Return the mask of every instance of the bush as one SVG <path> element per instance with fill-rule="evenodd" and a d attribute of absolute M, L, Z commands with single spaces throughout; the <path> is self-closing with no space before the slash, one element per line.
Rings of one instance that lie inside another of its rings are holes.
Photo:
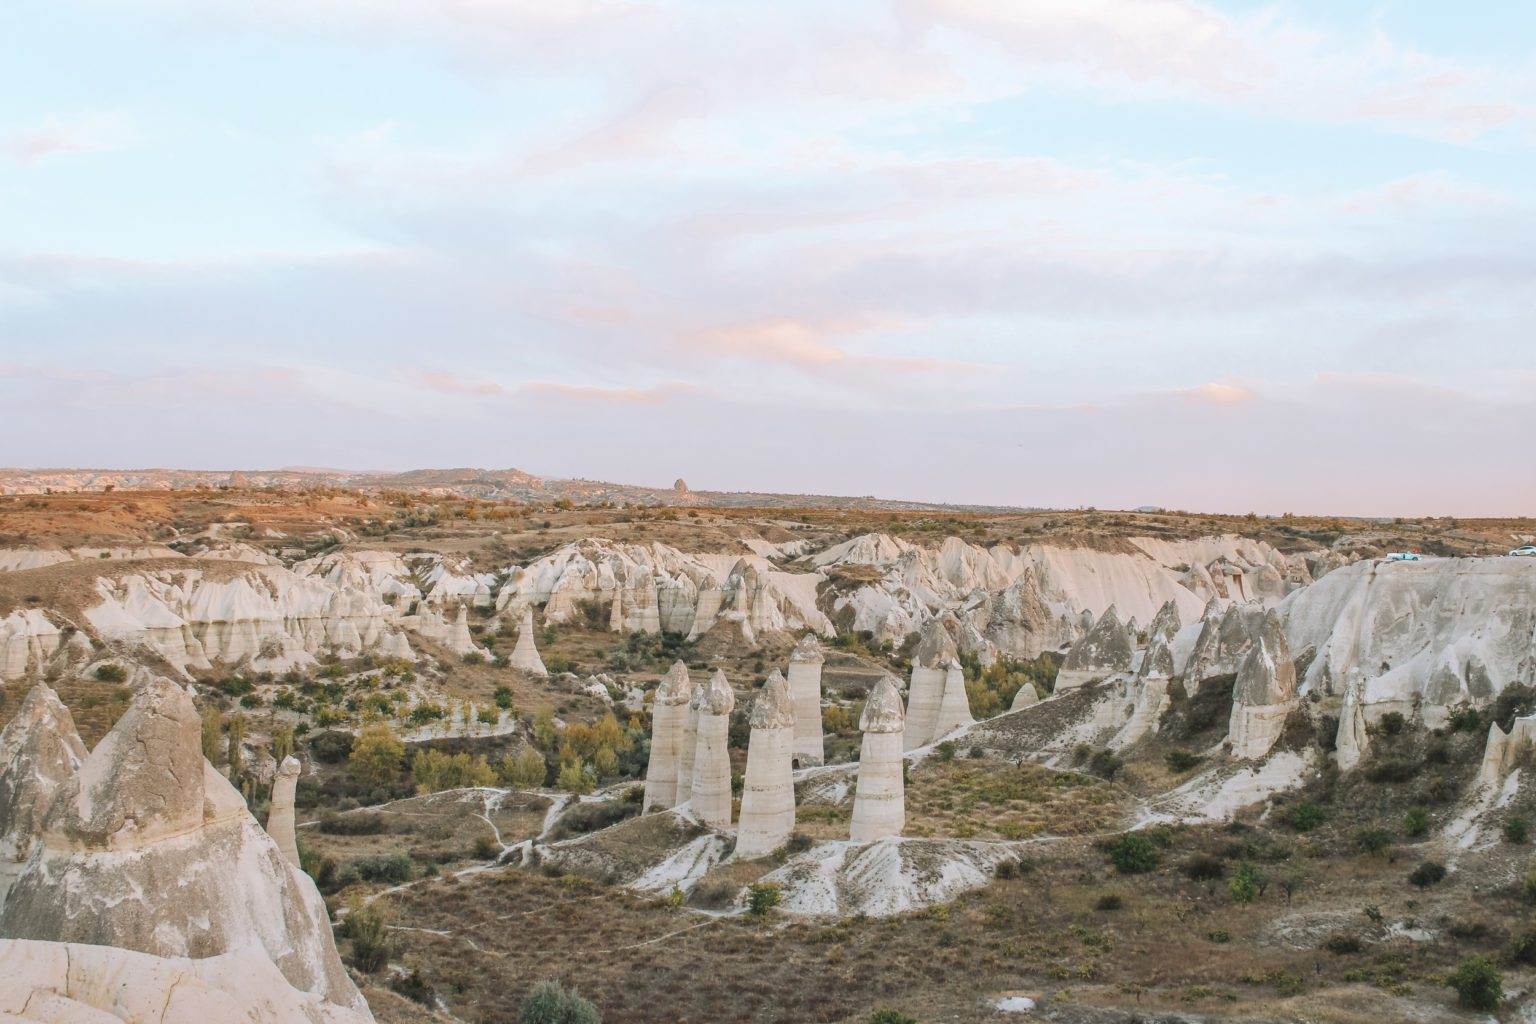
<path fill-rule="evenodd" d="M 1406 719 L 1400 712 L 1392 711 L 1382 716 L 1378 723 L 1381 733 L 1387 736 L 1396 736 L 1402 733 L 1406 725 Z"/>
<path fill-rule="evenodd" d="M 1222 861 L 1218 858 L 1207 855 L 1197 855 L 1185 861 L 1181 867 L 1184 874 L 1193 881 L 1210 881 L 1222 879 L 1225 874 L 1225 867 Z"/>
<path fill-rule="evenodd" d="M 881 1009 L 872 1014 L 868 1020 L 868 1024 L 919 1024 L 918 1020 L 893 1009 Z"/>
<path fill-rule="evenodd" d="M 596 831 L 624 820 L 638 813 L 639 807 L 627 801 L 608 800 L 588 803 L 576 802 L 557 820 L 551 832 L 550 839 L 556 841 Z"/>
<path fill-rule="evenodd" d="M 1501 974 L 1489 960 L 1480 956 L 1473 956 L 1463 961 L 1445 980 L 1445 984 L 1456 991 L 1459 1004 L 1468 1010 L 1490 1011 L 1496 1009 L 1503 995 Z"/>
<path fill-rule="evenodd" d="M 1447 872 L 1444 866 L 1436 862 L 1426 861 L 1416 867 L 1408 876 L 1408 880 L 1417 887 L 1423 889 L 1438 883 L 1446 877 Z"/>
<path fill-rule="evenodd" d="M 519 1009 L 518 1024 L 601 1024 L 601 1018 L 595 1006 L 572 989 L 567 988 L 557 980 L 547 980 L 537 984 L 524 999 Z"/>
<path fill-rule="evenodd" d="M 375 722 L 363 727 L 350 749 L 347 759 L 349 772 L 362 784 L 377 787 L 393 782 L 397 779 L 405 753 L 404 744 L 386 722 Z"/>
<path fill-rule="evenodd" d="M 1252 863 L 1242 862 L 1238 867 L 1229 883 L 1229 894 L 1235 903 L 1252 903 L 1262 895 L 1267 885 L 1267 879 Z"/>
<path fill-rule="evenodd" d="M 1179 773 L 1185 772 L 1199 765 L 1204 759 L 1199 755 L 1184 749 L 1174 749 L 1167 752 L 1164 757 L 1165 762 L 1170 770 Z"/>
<path fill-rule="evenodd" d="M 1384 829 L 1374 828 L 1364 828 L 1356 831 L 1354 838 L 1355 846 L 1362 852 L 1374 855 L 1379 854 L 1393 845 L 1394 840 L 1392 834 Z"/>
<path fill-rule="evenodd" d="M 1124 905 L 1123 899 L 1119 894 L 1109 893 L 1099 897 L 1095 904 L 1095 909 L 1101 911 L 1116 911 L 1122 909 Z"/>
<path fill-rule="evenodd" d="M 396 884 L 408 881 L 412 876 L 414 864 L 409 854 L 402 852 L 391 854 L 360 858 L 350 863 L 359 876 L 366 881 Z"/>
<path fill-rule="evenodd" d="M 1149 872 L 1157 868 L 1161 861 L 1161 852 L 1151 838 L 1141 833 L 1128 833 L 1108 842 L 1104 846 L 1105 853 L 1116 871 L 1122 874 L 1136 874 Z"/>
<path fill-rule="evenodd" d="M 1289 808 L 1286 814 L 1286 820 L 1292 829 L 1298 832 L 1308 831 L 1320 825 L 1326 819 L 1326 812 L 1318 805 L 1311 802 L 1301 802 Z"/>
<path fill-rule="evenodd" d="M 1341 932 L 1330 935 L 1323 944 L 1323 948 L 1336 955 L 1345 955 L 1359 953 L 1363 947 L 1359 937 L 1349 933 Z"/>
<path fill-rule="evenodd" d="M 127 677 L 126 670 L 121 666 L 111 663 L 99 665 L 94 672 L 94 676 L 98 681 L 116 684 L 124 682 Z"/>
<path fill-rule="evenodd" d="M 1517 816 L 1511 816 L 1505 823 L 1502 830 L 1505 841 L 1514 844 L 1523 844 L 1527 842 L 1530 834 L 1530 822 L 1525 818 Z"/>
<path fill-rule="evenodd" d="M 364 903 L 358 901 L 353 903 L 342 923 L 342 933 L 352 944 L 352 962 L 360 970 L 366 973 L 375 973 L 385 966 L 394 951 L 387 912 L 381 902 Z"/>
<path fill-rule="evenodd" d="M 748 887 L 748 912 L 755 917 L 762 917 L 779 904 L 781 897 L 781 888 L 775 883 L 754 883 Z"/>
<path fill-rule="evenodd" d="M 433 1006 L 436 999 L 436 990 L 421 974 L 419 969 L 412 969 L 410 973 L 396 975 L 389 980 L 389 987 L 395 992 L 425 1006 Z"/>
<path fill-rule="evenodd" d="M 953 741 L 945 740 L 937 745 L 934 751 L 941 762 L 948 762 L 953 761 L 957 751 L 956 745 Z"/>
<path fill-rule="evenodd" d="M 1513 963 L 1525 965 L 1536 965 L 1536 927 L 1530 927 L 1516 936 L 1512 942 L 1508 956 L 1509 960 Z"/>
<path fill-rule="evenodd" d="M 1088 769 L 1091 773 L 1107 780 L 1112 780 L 1123 766 L 1123 761 L 1108 749 L 1101 749 L 1091 756 L 1088 763 Z"/>
<path fill-rule="evenodd" d="M 349 836 L 374 835 L 389 831 L 388 823 L 384 816 L 376 812 L 365 812 L 341 813 L 329 812 L 323 816 L 319 824 L 319 830 L 324 834 Z"/>
<path fill-rule="evenodd" d="M 1405 835 L 1411 838 L 1419 838 L 1427 834 L 1430 822 L 1427 810 L 1422 807 L 1413 807 L 1405 814 L 1402 827 Z"/>

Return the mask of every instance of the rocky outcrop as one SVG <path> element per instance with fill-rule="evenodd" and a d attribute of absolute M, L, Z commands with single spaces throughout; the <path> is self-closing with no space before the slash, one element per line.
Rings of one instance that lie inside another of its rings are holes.
<path fill-rule="evenodd" d="M 902 737 L 904 731 L 905 715 L 896 679 L 886 674 L 871 691 L 860 718 L 860 727 L 863 732 L 850 833 L 853 842 L 869 842 L 900 834 L 905 824 Z"/>
<path fill-rule="evenodd" d="M 1015 711 L 1032 706 L 1040 701 L 1039 693 L 1033 684 L 1026 682 L 1020 686 L 1011 703 L 1009 710 Z"/>
<path fill-rule="evenodd" d="M 681 716 L 682 724 L 677 786 L 674 807 L 691 803 L 694 780 L 694 766 L 696 761 L 698 728 L 702 705 L 709 687 L 707 683 L 700 685 L 691 684 L 692 692 L 685 713 Z"/>
<path fill-rule="evenodd" d="M 1157 634 L 1151 645 L 1144 651 L 1134 679 L 1126 684 L 1130 706 L 1128 718 L 1109 744 L 1110 749 L 1119 750 L 1128 747 L 1148 735 L 1158 731 L 1162 717 L 1171 705 L 1169 688 L 1174 672 L 1173 658 L 1169 644 L 1162 634 Z"/>
<path fill-rule="evenodd" d="M 1182 627 L 1182 623 L 1177 602 L 1170 599 L 1161 606 L 1148 627 L 1147 636 L 1149 644 L 1159 638 L 1170 643 Z"/>
<path fill-rule="evenodd" d="M 267 825 L 267 832 L 283 855 L 294 868 L 302 869 L 297 845 L 295 823 L 295 799 L 297 783 L 302 771 L 301 762 L 290 754 L 277 767 L 272 788 Z"/>
<path fill-rule="evenodd" d="M 926 745 L 935 738 L 941 707 L 944 703 L 948 666 L 958 662 L 958 654 L 950 629 L 953 617 L 941 617 L 930 620 L 923 628 L 919 642 L 913 654 L 906 715 L 904 749 L 910 751 Z"/>
<path fill-rule="evenodd" d="M 1235 674 L 1249 651 L 1261 635 L 1266 615 L 1266 608 L 1260 603 L 1229 605 L 1223 611 L 1214 600 L 1206 609 L 1201 621 L 1201 628 L 1183 670 L 1186 686 L 1195 685 L 1218 676 Z"/>
<path fill-rule="evenodd" d="M 531 607 L 526 607 L 522 612 L 517 641 L 509 660 L 511 667 L 539 677 L 547 677 L 548 672 L 535 646 L 533 614 Z"/>
<path fill-rule="evenodd" d="M 74 775 L 87 754 L 70 713 L 51 688 L 40 682 L 30 690 L 16 717 L 0 733 L 0 908 L 4 905 L 11 885 L 37 848 L 43 822 L 60 788 Z"/>
<path fill-rule="evenodd" d="M 730 827 L 732 818 L 731 771 L 728 750 L 729 716 L 735 705 L 734 693 L 723 672 L 717 669 L 707 685 L 701 688 L 699 703 L 690 800 L 693 813 L 703 824 L 722 829 Z"/>
<path fill-rule="evenodd" d="M 159 678 L 139 687 L 127 712 L 59 790 L 42 824 L 40 846 L 19 875 L 0 914 L 0 934 L 13 938 L 119 947 L 159 957 L 201 960 L 241 952 L 261 954 L 294 989 L 365 1016 L 366 1006 L 337 958 L 325 905 L 310 879 L 291 864 L 250 815 L 236 790 L 201 757 L 201 719 L 189 695 L 173 682 Z"/>
<path fill-rule="evenodd" d="M 1115 608 L 1111 607 L 1105 611 L 1085 637 L 1073 645 L 1062 662 L 1055 683 L 1055 692 L 1060 693 L 1131 670 L 1134 653 L 1134 646 L 1130 633 L 1119 618 Z"/>
<path fill-rule="evenodd" d="M 1477 787 L 1492 791 L 1496 790 L 1513 769 L 1536 745 L 1536 715 L 1514 719 L 1508 733 L 1496 722 L 1490 725 L 1484 754 L 1475 783 Z"/>
<path fill-rule="evenodd" d="M 814 634 L 808 632 L 798 643 L 790 655 L 787 680 L 794 707 L 795 729 L 793 754 L 795 762 L 802 767 L 822 764 L 824 760 L 824 735 L 821 702 L 821 678 L 824 656 L 821 644 Z"/>
<path fill-rule="evenodd" d="M 686 664 L 680 660 L 674 663 L 657 688 L 652 705 L 652 737 L 644 791 L 643 812 L 674 807 L 678 801 L 678 782 L 683 759 L 682 750 L 689 703 L 693 697 L 694 689 Z"/>
<path fill-rule="evenodd" d="M 1352 668 L 1364 675 L 1362 705 L 1370 722 L 1388 712 L 1419 713 L 1430 728 L 1445 725 L 1450 709 L 1461 703 L 1485 704 L 1510 683 L 1536 677 L 1536 559 L 1515 557 L 1427 558 L 1418 562 L 1359 562 L 1336 570 L 1281 602 L 1287 638 L 1293 650 L 1314 652 L 1302 679 L 1303 688 L 1327 695 L 1339 693 Z"/>
<path fill-rule="evenodd" d="M 1345 683 L 1335 747 L 1336 761 L 1341 770 L 1350 771 L 1364 759 L 1369 749 L 1369 738 L 1363 701 L 1364 681 L 1362 673 L 1356 668 L 1350 670 Z"/>
<path fill-rule="evenodd" d="M 757 695 L 750 716 L 750 734 L 741 801 L 735 857 L 751 859 L 768 855 L 782 847 L 788 840 L 795 826 L 795 799 L 792 762 L 795 733 L 795 709 L 785 677 L 775 669 Z"/>
<path fill-rule="evenodd" d="M 53 657 L 60 649 L 63 640 L 61 630 L 40 609 L 18 609 L 0 619 L 0 681 L 17 680 L 40 675 Z"/>
<path fill-rule="evenodd" d="M 122 949 L 89 944 L 0 939 L 0 1019 L 10 1024 L 312 1024 L 369 1024 L 373 1020 L 366 1008 L 344 1007 L 294 987 L 261 952 L 243 950 L 208 958 L 163 957 Z"/>
<path fill-rule="evenodd" d="M 937 741 L 957 730 L 974 725 L 975 721 L 970 710 L 963 671 L 958 661 L 952 660 L 946 665 L 942 694 L 930 741 Z"/>
<path fill-rule="evenodd" d="M 1280 737 L 1287 718 L 1297 706 L 1297 683 L 1294 665 L 1278 616 L 1271 611 L 1267 616 L 1260 638 L 1250 649 L 1237 673 L 1228 736 L 1232 757 L 1239 759 L 1257 759 L 1268 754 Z"/>

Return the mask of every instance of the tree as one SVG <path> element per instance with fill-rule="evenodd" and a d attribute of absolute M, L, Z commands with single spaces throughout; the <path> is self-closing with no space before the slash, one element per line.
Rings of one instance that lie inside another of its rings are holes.
<path fill-rule="evenodd" d="M 495 773 L 483 756 L 473 756 L 466 752 L 452 754 L 429 748 L 417 753 L 412 761 L 411 768 L 419 793 L 431 793 L 449 789 L 488 786 L 495 782 Z"/>
<path fill-rule="evenodd" d="M 557 788 L 576 795 L 583 795 L 591 792 L 595 785 L 595 779 L 590 768 L 577 759 L 567 759 L 562 762 L 556 781 Z"/>
<path fill-rule="evenodd" d="M 395 781 L 399 774 L 405 751 L 404 744 L 394 732 L 387 722 L 377 721 L 364 726 L 357 737 L 348 760 L 349 770 L 358 781 L 366 785 L 381 786 Z"/>
<path fill-rule="evenodd" d="M 1489 960 L 1481 956 L 1474 956 L 1466 959 L 1445 979 L 1445 984 L 1457 991 L 1458 1001 L 1465 1008 L 1482 1011 L 1491 1011 L 1496 1009 L 1503 995 L 1501 974 Z"/>
<path fill-rule="evenodd" d="M 222 715 L 217 707 L 206 707 L 202 716 L 201 743 L 203 756 L 209 761 L 215 764 L 219 763 L 222 750 Z"/>
<path fill-rule="evenodd" d="M 272 755 L 275 761 L 279 764 L 294 751 L 294 735 L 293 726 L 286 724 L 276 725 L 272 730 Z"/>
<path fill-rule="evenodd" d="M 601 1018 L 595 1006 L 573 989 L 569 989 L 556 980 L 547 980 L 537 984 L 523 1001 L 519 1009 L 518 1024 L 601 1024 Z"/>
<path fill-rule="evenodd" d="M 781 889 L 776 883 L 754 883 L 748 887 L 748 912 L 755 917 L 762 917 L 779 904 L 781 897 Z"/>
<path fill-rule="evenodd" d="M 244 715 L 237 714 L 230 719 L 227 726 L 227 750 L 228 776 L 232 781 L 238 780 L 243 772 L 243 743 L 246 733 L 246 720 Z"/>
<path fill-rule="evenodd" d="M 1161 861 L 1161 853 L 1152 839 L 1143 833 L 1128 833 L 1109 842 L 1105 848 L 1107 856 L 1118 873 L 1125 874 L 1145 873 L 1155 869 Z"/>
<path fill-rule="evenodd" d="M 1238 866 L 1229 883 L 1229 892 L 1234 902 L 1243 903 L 1251 903 L 1261 896 L 1267 883 L 1260 872 L 1252 863 L 1244 862 Z"/>
<path fill-rule="evenodd" d="M 498 767 L 498 772 L 503 783 L 511 788 L 522 789 L 538 788 L 543 785 L 547 770 L 545 759 L 539 752 L 531 747 L 524 747 L 516 756 L 504 758 Z"/>

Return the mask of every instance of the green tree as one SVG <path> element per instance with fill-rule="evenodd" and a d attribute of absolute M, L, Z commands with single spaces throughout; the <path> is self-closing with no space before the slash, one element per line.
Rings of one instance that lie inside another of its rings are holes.
<path fill-rule="evenodd" d="M 1501 974 L 1490 960 L 1480 955 L 1466 958 L 1445 980 L 1445 984 L 1456 991 L 1459 1003 L 1465 1008 L 1482 1011 L 1491 1011 L 1496 1009 L 1503 995 Z"/>
<path fill-rule="evenodd" d="M 573 794 L 580 795 L 590 793 L 595 787 L 595 779 L 591 768 L 578 759 L 569 759 L 562 762 L 556 781 L 557 788 Z"/>
<path fill-rule="evenodd" d="M 201 739 L 202 753 L 207 760 L 215 764 L 220 763 L 223 750 L 222 734 L 223 728 L 222 715 L 218 708 L 209 706 L 203 712 L 202 718 Z"/>
<path fill-rule="evenodd" d="M 498 773 L 504 785 L 518 789 L 533 789 L 543 785 L 547 770 L 545 759 L 537 750 L 531 747 L 524 747 L 515 757 L 511 756 L 504 758 L 498 767 Z"/>
<path fill-rule="evenodd" d="M 386 721 L 377 721 L 364 726 L 357 737 L 348 760 L 348 767 L 354 778 L 366 785 L 379 786 L 394 782 L 399 775 L 405 752 L 404 744 Z"/>
<path fill-rule="evenodd" d="M 1152 871 L 1158 866 L 1161 860 L 1161 852 L 1154 841 L 1148 836 L 1142 833 L 1126 833 L 1107 843 L 1105 847 L 1105 852 L 1116 871 L 1122 874 L 1137 874 Z"/>

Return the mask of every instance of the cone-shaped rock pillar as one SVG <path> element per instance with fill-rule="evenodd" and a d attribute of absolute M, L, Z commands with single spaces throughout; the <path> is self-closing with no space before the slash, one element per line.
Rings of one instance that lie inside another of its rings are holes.
<path fill-rule="evenodd" d="M 756 696 L 750 719 L 751 728 L 735 852 L 737 858 L 750 859 L 773 853 L 787 842 L 795 824 L 795 800 L 792 773 L 792 763 L 796 718 L 788 683 L 776 669 Z"/>
<path fill-rule="evenodd" d="M 734 693 L 723 672 L 717 669 L 702 691 L 699 708 L 692 788 L 690 799 L 693 812 L 700 821 L 715 828 L 730 828 L 732 815 L 731 771 L 728 750 L 729 716 L 735 705 Z"/>
<path fill-rule="evenodd" d="M 1131 669 L 1134 651 L 1131 633 L 1119 618 L 1115 608 L 1110 606 L 1085 637 L 1072 646 L 1063 661 L 1056 679 L 1055 692 L 1059 694 Z"/>
<path fill-rule="evenodd" d="M 301 773 L 301 762 L 290 754 L 279 765 L 275 774 L 267 822 L 267 831 L 285 858 L 296 868 L 301 868 L 296 840 L 295 819 L 295 804 L 296 786 Z"/>
<path fill-rule="evenodd" d="M 682 762 L 682 747 L 689 702 L 693 694 L 693 686 L 686 664 L 679 660 L 674 663 L 657 688 L 652 706 L 652 736 L 644 793 L 643 812 L 675 806 L 678 795 L 679 770 Z"/>
<path fill-rule="evenodd" d="M 1170 644 L 1182 625 L 1180 614 L 1176 602 L 1170 599 L 1161 606 L 1152 620 L 1148 630 L 1148 638 L 1149 644 L 1160 637 Z"/>
<path fill-rule="evenodd" d="M 799 642 L 790 655 L 787 680 L 794 711 L 794 730 L 793 757 L 800 766 L 819 765 L 824 762 L 824 735 L 821 702 L 821 678 L 824 656 L 821 644 L 814 633 L 807 633 Z"/>
<path fill-rule="evenodd" d="M 850 835 L 854 842 L 867 842 L 900 834 L 905 823 L 902 750 L 905 716 L 895 677 L 886 674 L 877 684 L 866 701 L 860 722 L 863 733 Z"/>
<path fill-rule="evenodd" d="M 1286 719 L 1297 703 L 1297 683 L 1294 665 L 1277 612 L 1270 611 L 1265 618 L 1260 637 L 1244 658 L 1238 670 L 1228 736 L 1233 757 L 1240 759 L 1260 758 L 1268 754 L 1283 731 Z"/>
<path fill-rule="evenodd" d="M 692 799 L 699 719 L 702 701 L 709 688 L 707 683 L 694 685 L 686 709 L 681 716 L 682 722 L 675 801 L 674 807 L 689 803 Z"/>
<path fill-rule="evenodd" d="M 0 907 L 4 904 L 9 887 L 35 848 L 44 819 L 60 788 L 77 770 L 88 753 L 78 735 L 70 713 L 50 687 L 40 682 L 30 690 L 15 718 L 0 733 Z"/>
<path fill-rule="evenodd" d="M 547 677 L 548 673 L 535 645 L 532 607 L 525 608 L 520 624 L 518 638 L 509 660 L 510 666 L 536 676 Z"/>
<path fill-rule="evenodd" d="M 933 740 L 945 691 L 947 663 L 958 658 L 956 647 L 943 619 L 936 617 L 924 625 L 918 645 L 913 655 L 903 746 L 906 751 L 924 746 Z"/>
<path fill-rule="evenodd" d="M 1016 693 L 1010 706 L 1010 711 L 1017 711 L 1032 706 L 1040 701 L 1039 694 L 1032 683 L 1024 682 Z"/>
<path fill-rule="evenodd" d="M 1363 705 L 1364 691 L 1363 673 L 1357 668 L 1351 668 L 1346 678 L 1336 741 L 1336 757 L 1339 768 L 1343 771 L 1350 771 L 1360 763 L 1368 752 L 1369 742 Z"/>
<path fill-rule="evenodd" d="M 944 685 L 939 710 L 934 724 L 931 741 L 939 739 L 958 729 L 974 725 L 975 720 L 970 711 L 963 670 L 957 660 L 951 660 L 945 667 Z"/>

